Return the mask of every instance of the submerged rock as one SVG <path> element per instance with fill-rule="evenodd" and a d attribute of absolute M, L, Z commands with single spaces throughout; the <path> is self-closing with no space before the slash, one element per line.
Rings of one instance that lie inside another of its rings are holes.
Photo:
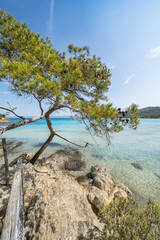
<path fill-rule="evenodd" d="M 132 166 L 137 169 L 142 171 L 142 166 L 140 164 L 136 163 L 131 163 Z"/>
<path fill-rule="evenodd" d="M 159 175 L 155 173 L 153 174 L 160 179 L 160 175 Z"/>
<path fill-rule="evenodd" d="M 56 153 L 50 156 L 44 160 L 44 159 L 41 161 L 39 161 L 36 163 L 41 165 L 41 166 L 47 163 L 47 164 L 51 164 L 55 166 L 53 167 L 56 168 L 60 170 L 78 171 L 82 170 L 86 165 L 83 159 L 82 153 L 78 151 L 64 150 L 58 150 Z"/>

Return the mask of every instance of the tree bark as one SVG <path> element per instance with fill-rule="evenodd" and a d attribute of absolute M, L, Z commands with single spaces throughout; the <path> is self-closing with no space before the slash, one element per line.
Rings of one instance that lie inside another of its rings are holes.
<path fill-rule="evenodd" d="M 49 115 L 50 114 L 46 114 L 45 117 L 49 131 L 50 131 L 50 135 L 48 139 L 46 141 L 34 156 L 30 161 L 30 163 L 34 165 L 36 161 L 37 161 L 39 157 L 42 153 L 47 147 L 52 140 L 55 134 L 55 130 L 54 132 L 52 125 Z"/>
<path fill-rule="evenodd" d="M 38 151 L 30 161 L 30 163 L 34 165 L 36 161 L 37 161 L 39 157 L 42 153 L 47 147 L 52 140 L 54 136 L 54 134 L 50 134 L 49 138 L 47 140 Z"/>
<path fill-rule="evenodd" d="M 29 119 L 25 119 L 21 121 L 13 123 L 7 126 L 4 126 L 0 127 L 0 135 L 1 135 L 6 131 L 19 127 L 25 125 L 39 120 L 45 117 L 43 116 L 45 115 L 43 115 Z"/>

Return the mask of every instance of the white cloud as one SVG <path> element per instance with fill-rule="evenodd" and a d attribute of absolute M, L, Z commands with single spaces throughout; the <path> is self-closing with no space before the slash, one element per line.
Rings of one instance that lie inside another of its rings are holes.
<path fill-rule="evenodd" d="M 144 56 L 147 58 L 154 58 L 160 56 L 160 45 L 159 47 L 151 49 L 150 49 L 149 53 Z"/>
<path fill-rule="evenodd" d="M 126 85 L 127 84 L 134 78 L 135 74 L 133 74 L 127 78 L 124 82 L 123 85 Z"/>
<path fill-rule="evenodd" d="M 52 0 L 51 0 L 50 7 L 50 16 L 48 24 L 48 29 L 50 34 L 54 33 L 53 32 L 54 25 L 53 23 L 54 19 L 53 18 L 54 14 L 53 16 L 54 10 L 54 2 L 56 1 Z"/>

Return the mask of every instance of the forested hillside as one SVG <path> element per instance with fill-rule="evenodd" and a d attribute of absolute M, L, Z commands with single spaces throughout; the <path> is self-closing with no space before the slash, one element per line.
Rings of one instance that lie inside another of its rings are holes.
<path fill-rule="evenodd" d="M 160 118 L 160 107 L 145 107 L 147 108 L 143 108 L 139 110 L 139 116 L 142 118 Z"/>

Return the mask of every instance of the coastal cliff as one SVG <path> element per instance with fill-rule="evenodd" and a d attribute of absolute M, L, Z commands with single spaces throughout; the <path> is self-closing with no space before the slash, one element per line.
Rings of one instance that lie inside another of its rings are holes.
<path fill-rule="evenodd" d="M 125 198 L 132 195 L 129 189 L 122 184 L 112 178 L 108 169 L 100 165 L 91 166 L 91 172 L 84 176 L 76 178 L 70 171 L 83 169 L 85 165 L 83 161 L 83 157 L 81 153 L 77 151 L 76 152 L 70 151 L 59 151 L 47 158 L 42 158 L 34 165 L 26 164 L 31 155 L 24 156 L 24 180 L 25 202 L 25 239 L 38 239 L 49 240 L 53 239 L 58 240 L 63 239 L 67 240 L 72 239 L 74 240 L 87 238 L 89 233 L 93 231 L 93 236 L 97 236 L 103 227 L 103 224 L 98 221 L 97 213 L 103 204 L 107 205 L 114 199 L 121 197 Z M 1 205 L 3 201 L 3 194 L 7 198 L 6 196 L 8 192 L 1 194 Z M 4 219 L 1 217 L 2 223 Z M 13 166 L 11 170 L 13 171 Z"/>

